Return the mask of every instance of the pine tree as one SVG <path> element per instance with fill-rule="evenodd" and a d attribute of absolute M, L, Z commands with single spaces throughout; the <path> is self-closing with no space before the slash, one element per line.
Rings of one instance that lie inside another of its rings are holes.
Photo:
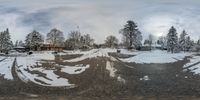
<path fill-rule="evenodd" d="M 168 35 L 167 33 L 167 48 L 168 52 L 175 53 L 173 52 L 178 52 L 178 47 L 179 49 L 178 44 L 178 38 L 176 30 L 173 26 L 170 28 Z"/>
<path fill-rule="evenodd" d="M 127 47 L 128 49 L 137 48 L 138 48 L 142 45 L 141 40 L 142 42 L 142 37 L 141 33 L 138 28 L 138 27 L 135 22 L 129 20 L 125 26 L 124 24 L 124 28 L 120 30 L 120 34 L 121 33 L 123 37 L 122 39 L 124 40 L 122 40 L 125 47 Z"/>
<path fill-rule="evenodd" d="M 191 47 L 192 47 L 193 43 L 190 38 L 190 36 L 187 36 L 186 38 L 185 47 L 186 51 L 190 51 Z"/>
<path fill-rule="evenodd" d="M 183 31 L 180 35 L 179 41 L 180 49 L 184 51 L 186 51 L 186 36 L 187 34 L 185 30 L 183 30 Z"/>
<path fill-rule="evenodd" d="M 18 41 L 17 39 L 14 45 L 14 47 L 17 47 L 19 42 Z"/>
<path fill-rule="evenodd" d="M 10 37 L 9 29 L 7 27 L 6 31 L 1 32 L 0 35 L 0 47 L 1 51 L 7 51 L 11 49 L 12 49 L 13 45 Z"/>
<path fill-rule="evenodd" d="M 197 45 L 200 45 L 200 38 L 197 42 Z"/>
<path fill-rule="evenodd" d="M 28 47 L 33 50 L 38 50 L 40 45 L 43 44 L 44 40 L 43 36 L 38 32 L 34 30 L 34 31 L 30 33 L 26 36 L 26 40 L 24 41 L 27 43 L 25 43 L 27 47 Z"/>

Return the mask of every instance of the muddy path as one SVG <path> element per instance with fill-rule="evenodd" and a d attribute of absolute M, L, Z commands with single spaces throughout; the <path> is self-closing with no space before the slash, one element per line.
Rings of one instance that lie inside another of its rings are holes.
<path fill-rule="evenodd" d="M 127 63 L 127 65 L 135 67 L 133 68 L 124 67 L 119 63 L 117 68 L 119 69 L 118 74 L 122 75 L 122 77 L 126 80 L 126 84 L 125 85 L 127 89 L 127 94 L 131 96 L 132 95 L 154 96 L 200 96 L 200 79 L 199 75 L 193 75 L 195 74 L 189 71 L 183 71 L 183 65 L 188 62 L 187 56 L 183 61 L 179 61 L 174 63 L 164 64 L 143 64 Z"/>

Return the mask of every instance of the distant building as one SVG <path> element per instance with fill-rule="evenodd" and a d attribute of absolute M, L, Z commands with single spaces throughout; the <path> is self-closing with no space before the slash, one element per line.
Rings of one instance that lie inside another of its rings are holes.
<path fill-rule="evenodd" d="M 40 50 L 51 51 L 59 51 L 57 52 L 63 51 L 64 47 L 62 46 L 56 46 L 49 44 L 43 44 L 40 46 Z"/>
<path fill-rule="evenodd" d="M 18 47 L 14 47 L 13 49 L 19 52 L 22 52 L 29 51 L 29 49 L 23 46 L 16 46 Z"/>

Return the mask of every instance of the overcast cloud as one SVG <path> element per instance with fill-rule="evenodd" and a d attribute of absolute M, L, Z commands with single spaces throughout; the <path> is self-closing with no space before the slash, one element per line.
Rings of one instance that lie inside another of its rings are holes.
<path fill-rule="evenodd" d="M 78 25 L 82 33 L 89 33 L 95 39 L 97 43 L 102 43 L 107 35 L 115 35 L 120 39 L 119 31 L 123 26 L 127 20 L 132 20 L 137 23 L 145 38 L 149 33 L 153 34 L 157 36 L 165 35 L 170 27 L 173 25 L 177 28 L 178 32 L 181 32 L 184 28 L 194 39 L 198 39 L 200 35 L 200 6 L 200 0 L 136 0 L 0 0 L 0 30 L 2 31 L 9 27 L 13 41 L 18 40 L 24 40 L 26 35 L 32 31 L 32 30 L 36 30 L 40 32 L 45 35 L 49 32 L 51 28 L 57 28 L 64 32 L 67 39 L 67 34 L 71 31 L 77 29 Z"/>

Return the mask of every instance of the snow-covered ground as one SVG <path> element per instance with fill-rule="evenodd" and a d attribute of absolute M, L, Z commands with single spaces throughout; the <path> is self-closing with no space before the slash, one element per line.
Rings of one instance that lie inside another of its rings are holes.
<path fill-rule="evenodd" d="M 29 66 L 33 66 L 39 64 L 40 65 L 41 60 L 54 60 L 55 58 L 55 57 L 52 53 L 47 51 L 48 52 L 34 52 L 32 55 L 22 56 L 17 57 L 17 62 L 18 66 L 25 66 L 23 67 Z"/>
<path fill-rule="evenodd" d="M 190 58 L 190 62 L 184 65 L 184 67 L 189 69 L 190 70 L 192 71 L 190 72 L 194 72 L 196 74 L 200 74 L 200 56 L 192 56 L 194 57 Z"/>
<path fill-rule="evenodd" d="M 173 53 L 169 53 L 166 51 L 158 50 L 155 50 L 151 51 L 138 51 L 134 54 L 136 54 L 136 56 L 124 59 L 119 59 L 124 62 L 130 62 L 128 63 L 132 62 L 144 64 L 143 63 L 149 64 L 152 63 L 171 63 L 175 62 L 179 60 L 182 60 L 187 56 L 191 55 L 191 53 L 177 53 L 171 54 Z"/>
<path fill-rule="evenodd" d="M 30 81 L 43 86 L 50 86 L 54 87 L 61 86 L 73 87 L 75 86 L 74 84 L 70 84 L 66 78 L 61 78 L 53 72 L 57 70 L 55 68 L 53 69 L 47 69 L 43 68 L 41 63 L 43 63 L 44 62 L 40 60 L 54 60 L 55 58 L 55 56 L 50 52 L 35 52 L 31 55 L 17 57 L 17 63 L 16 70 L 17 74 L 21 80 L 25 82 L 29 82 Z M 67 66 L 55 64 L 54 66 L 57 67 L 61 67 L 61 72 L 64 72 L 68 74 L 79 74 L 83 72 L 88 68 L 89 68 L 89 65 L 84 66 L 82 65 L 71 66 Z M 33 71 L 38 72 L 44 76 L 42 76 L 36 73 L 34 74 L 29 72 L 29 71 Z"/>
<path fill-rule="evenodd" d="M 78 58 L 68 60 L 64 60 L 64 62 L 76 62 L 81 61 L 87 59 L 99 57 L 111 57 L 107 54 L 110 52 L 116 52 L 116 50 L 114 49 L 95 49 L 88 51 L 80 52 L 80 54 L 84 54 L 80 57 L 76 57 Z M 72 52 L 71 54 L 73 54 Z"/>
<path fill-rule="evenodd" d="M 88 68 L 91 66 L 89 65 L 83 66 L 82 63 L 81 65 L 71 66 L 61 66 L 62 68 L 61 67 L 61 72 L 63 72 L 69 74 L 79 74 L 83 72 Z"/>
<path fill-rule="evenodd" d="M 123 54 L 132 55 L 136 55 L 133 57 L 127 58 L 123 59 L 125 58 L 120 59 L 121 61 L 126 62 L 133 62 L 142 64 L 145 63 L 149 64 L 152 63 L 172 63 L 177 61 L 182 60 L 187 56 L 189 56 L 193 53 L 182 53 L 184 52 L 179 53 L 175 53 L 173 54 L 166 51 L 159 50 L 145 51 L 131 51 L 124 49 L 119 49 L 122 51 L 119 53 Z M 76 62 L 81 61 L 87 59 L 99 57 L 108 57 L 114 60 L 116 60 L 112 58 L 114 57 L 109 56 L 108 53 L 116 52 L 118 50 L 116 49 L 111 49 L 105 48 L 107 49 L 95 49 L 88 51 L 79 51 L 69 52 L 68 50 L 68 54 L 83 54 L 82 56 L 72 59 L 68 60 L 64 60 L 64 62 Z"/>
<path fill-rule="evenodd" d="M 12 80 L 13 78 L 11 71 L 11 69 L 13 64 L 14 58 L 13 57 L 9 57 L 5 58 L 6 57 L 0 57 L 1 61 L 0 62 L 0 75 L 3 75 L 5 79 L 7 79 Z"/>
<path fill-rule="evenodd" d="M 18 76 L 19 76 L 21 80 L 25 82 L 29 82 L 30 81 L 43 86 L 54 86 L 52 87 L 61 86 L 68 86 L 73 87 L 74 85 L 75 84 L 70 84 L 68 81 L 68 79 L 62 78 L 61 78 L 53 72 L 55 71 L 53 70 L 48 70 L 41 67 L 35 68 L 33 68 L 29 66 L 26 68 L 18 66 L 17 68 L 16 66 L 16 71 Z M 45 77 L 43 76 L 38 75 L 40 74 L 32 74 L 25 70 L 27 69 L 31 71 L 37 71 L 43 74 L 45 74 Z"/>

